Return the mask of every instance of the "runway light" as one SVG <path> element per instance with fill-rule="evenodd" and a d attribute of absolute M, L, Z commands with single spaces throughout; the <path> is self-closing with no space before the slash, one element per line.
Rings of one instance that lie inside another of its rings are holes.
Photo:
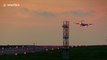
<path fill-rule="evenodd" d="M 15 53 L 15 55 L 18 55 L 18 53 Z"/>
<path fill-rule="evenodd" d="M 54 48 L 51 49 L 54 50 Z"/>
<path fill-rule="evenodd" d="M 47 51 L 48 51 L 48 49 L 44 49 Z"/>
<path fill-rule="evenodd" d="M 23 53 L 26 54 L 26 52 Z"/>
<path fill-rule="evenodd" d="M 15 47 L 18 48 L 18 46 Z"/>
<path fill-rule="evenodd" d="M 2 50 L 4 50 L 4 47 L 2 47 Z"/>
<path fill-rule="evenodd" d="M 57 48 L 58 50 L 60 49 L 58 48 Z"/>

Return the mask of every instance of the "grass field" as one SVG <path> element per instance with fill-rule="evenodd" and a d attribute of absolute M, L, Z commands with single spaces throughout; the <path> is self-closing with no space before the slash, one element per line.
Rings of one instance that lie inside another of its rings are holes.
<path fill-rule="evenodd" d="M 91 46 L 85 47 L 87 46 L 83 46 L 81 47 L 70 48 L 69 51 L 69 60 L 107 60 L 107 46 Z M 59 49 L 54 49 L 56 50 L 42 51 L 44 52 L 34 53 L 33 54 L 27 53 L 26 55 L 22 54 L 24 55 L 16 55 L 18 56 L 12 55 L 4 55 L 0 56 L 0 60 L 64 60 L 62 59 L 63 53 L 62 55 L 63 50 L 61 49 L 57 50 Z"/>

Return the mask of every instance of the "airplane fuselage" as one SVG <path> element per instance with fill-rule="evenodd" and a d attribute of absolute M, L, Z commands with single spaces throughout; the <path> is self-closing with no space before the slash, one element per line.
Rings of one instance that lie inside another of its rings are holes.
<path fill-rule="evenodd" d="M 80 24 L 83 26 L 88 26 L 88 24 Z"/>
<path fill-rule="evenodd" d="M 87 26 L 87 28 L 89 24 L 82 24 L 84 23 L 80 24 L 80 26 Z"/>

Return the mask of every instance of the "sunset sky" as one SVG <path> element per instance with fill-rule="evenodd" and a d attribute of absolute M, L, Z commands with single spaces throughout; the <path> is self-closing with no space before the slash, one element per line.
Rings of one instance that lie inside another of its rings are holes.
<path fill-rule="evenodd" d="M 62 45 L 63 38 L 62 37 L 62 27 L 63 21 L 67 20 L 70 21 L 70 37 L 69 42 L 70 40 L 70 45 L 107 45 L 107 0 L 0 0 L 0 45 L 8 45 L 6 44 L 13 45 L 30 45 L 34 43 L 38 45 Z M 87 27 L 89 28 L 81 27 L 80 26 L 75 24 L 76 22 L 80 22 L 81 20 L 85 20 L 86 23 L 91 23 L 94 25 Z M 3 4 L 13 4 L 11 3 L 20 4 L 20 6 L 14 6 L 10 7 L 8 6 L 4 7 Z"/>

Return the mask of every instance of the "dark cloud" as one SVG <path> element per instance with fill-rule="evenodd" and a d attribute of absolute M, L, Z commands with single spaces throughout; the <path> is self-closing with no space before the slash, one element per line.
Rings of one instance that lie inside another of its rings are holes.
<path fill-rule="evenodd" d="M 66 11 L 68 12 L 64 12 L 64 14 L 71 14 L 72 15 L 81 17 L 92 16 L 94 15 L 93 12 L 89 12 L 77 11 Z"/>

